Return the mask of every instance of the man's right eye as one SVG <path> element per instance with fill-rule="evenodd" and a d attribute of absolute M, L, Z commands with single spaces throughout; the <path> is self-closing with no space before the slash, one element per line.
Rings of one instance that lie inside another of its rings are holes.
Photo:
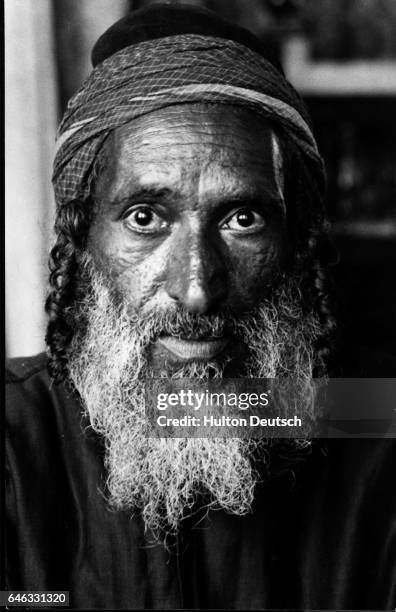
<path fill-rule="evenodd" d="M 166 221 L 157 214 L 151 207 L 139 205 L 139 206 L 134 207 L 128 211 L 124 218 L 124 222 L 127 228 L 138 233 L 156 233 L 160 232 L 167 227 Z"/>

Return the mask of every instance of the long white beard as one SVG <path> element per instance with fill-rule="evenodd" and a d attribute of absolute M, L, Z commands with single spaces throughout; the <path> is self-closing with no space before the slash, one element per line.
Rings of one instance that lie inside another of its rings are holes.
<path fill-rule="evenodd" d="M 132 313 L 123 305 L 116 305 L 107 281 L 94 269 L 88 258 L 83 271 L 91 288 L 79 305 L 77 319 L 81 324 L 73 339 L 68 363 L 69 375 L 79 393 L 92 427 L 104 440 L 109 505 L 118 510 L 140 511 L 146 527 L 157 535 L 176 531 L 182 519 L 198 506 L 222 508 L 226 512 L 242 515 L 250 511 L 257 482 L 263 478 L 262 466 L 276 451 L 276 443 L 265 440 L 186 438 L 147 438 L 147 421 L 144 409 L 144 378 L 152 375 L 147 358 L 147 348 L 160 333 L 176 334 L 182 330 L 184 335 L 200 332 L 220 335 L 225 328 L 247 344 L 251 351 L 238 376 L 271 378 L 291 374 L 298 383 L 298 394 L 305 399 L 305 411 L 311 411 L 310 393 L 312 388 L 312 372 L 315 365 L 314 342 L 321 330 L 315 316 L 303 314 L 298 288 L 290 281 L 278 290 L 270 302 L 264 302 L 250 314 L 239 317 L 204 317 L 176 311 L 164 313 L 154 312 L 143 318 L 138 312 Z M 169 375 L 173 377 L 222 377 L 227 360 L 220 362 L 188 364 Z M 308 441 L 292 440 L 289 446 L 294 454 L 308 445 Z"/>

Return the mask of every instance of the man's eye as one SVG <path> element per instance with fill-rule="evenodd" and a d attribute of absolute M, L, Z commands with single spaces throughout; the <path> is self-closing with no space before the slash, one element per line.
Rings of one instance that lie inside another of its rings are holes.
<path fill-rule="evenodd" d="M 142 233 L 154 233 L 159 232 L 166 227 L 166 222 L 148 206 L 140 206 L 130 210 L 125 218 L 125 223 L 130 230 Z"/>
<path fill-rule="evenodd" d="M 225 221 L 221 228 L 224 229 L 242 232 L 253 232 L 261 230 L 265 227 L 265 221 L 262 216 L 253 210 L 248 208 L 244 208 L 237 211 Z"/>

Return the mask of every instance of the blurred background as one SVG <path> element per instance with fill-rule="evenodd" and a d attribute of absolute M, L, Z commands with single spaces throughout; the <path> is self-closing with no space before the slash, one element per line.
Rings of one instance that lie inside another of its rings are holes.
<path fill-rule="evenodd" d="M 339 324 L 348 340 L 396 355 L 396 0 L 183 0 L 187 3 L 204 6 L 246 27 L 271 44 L 281 60 L 288 78 L 303 96 L 313 118 L 315 134 L 327 166 L 328 178 L 327 203 L 333 237 L 340 254 L 334 273 Z M 56 128 L 67 101 L 90 71 L 90 50 L 100 34 L 128 11 L 152 3 L 148 0 L 5 0 L 6 162 L 6 348 L 8 356 L 31 355 L 44 349 L 45 317 L 43 307 L 47 286 L 47 259 L 51 243 L 54 207 L 50 178 Z"/>

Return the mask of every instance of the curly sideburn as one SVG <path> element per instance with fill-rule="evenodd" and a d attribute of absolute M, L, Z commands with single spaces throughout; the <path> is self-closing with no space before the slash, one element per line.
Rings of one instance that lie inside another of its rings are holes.
<path fill-rule="evenodd" d="M 328 269 L 334 257 L 334 251 L 328 236 L 322 195 L 311 179 L 309 171 L 303 161 L 299 152 L 287 136 L 282 135 L 280 139 L 285 160 L 286 196 L 288 223 L 288 235 L 291 242 L 292 257 L 289 271 L 298 276 L 306 309 L 316 312 L 322 327 L 322 332 L 316 347 L 319 362 L 325 363 L 331 352 L 334 339 L 335 324 L 330 298 Z M 93 201 L 73 200 L 58 209 L 55 225 L 57 239 L 50 255 L 50 290 L 45 306 L 49 319 L 46 336 L 46 341 L 48 348 L 48 371 L 54 382 L 59 383 L 65 379 L 68 350 L 74 332 L 75 322 L 73 311 L 77 297 L 79 268 L 78 264 L 79 256 L 84 250 L 89 229 L 94 213 Z M 91 180 L 92 192 L 102 163 L 100 154 L 93 171 L 95 177 Z M 325 368 L 318 367 L 315 376 L 322 376 L 325 372 Z"/>
<path fill-rule="evenodd" d="M 48 318 L 46 341 L 48 348 L 48 372 L 56 384 L 64 379 L 67 360 L 67 350 L 73 335 L 74 328 L 73 307 L 76 297 L 78 273 L 78 255 L 84 248 L 89 227 L 91 206 L 87 201 L 74 200 L 58 209 L 55 224 L 56 242 L 50 253 L 49 264 L 50 274 L 49 278 L 50 290 L 45 303 L 45 308 Z"/>

